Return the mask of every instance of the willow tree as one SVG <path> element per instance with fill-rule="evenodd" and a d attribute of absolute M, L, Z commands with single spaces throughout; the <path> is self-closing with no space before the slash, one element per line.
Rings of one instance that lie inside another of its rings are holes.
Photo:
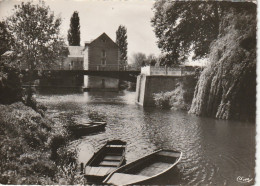
<path fill-rule="evenodd" d="M 245 119 L 254 120 L 256 112 L 256 29 L 256 5 L 253 3 L 234 3 L 224 10 L 220 25 L 219 37 L 211 44 L 209 58 L 210 64 L 202 73 L 199 80 L 194 94 L 194 98 L 191 106 L 190 113 L 194 113 L 198 115 L 204 115 L 224 119 Z"/>
<path fill-rule="evenodd" d="M 116 32 L 116 44 L 118 45 L 120 53 L 120 60 L 122 65 L 126 65 L 127 63 L 127 48 L 128 44 L 127 39 L 127 30 L 125 26 L 120 25 L 118 28 L 118 30 Z"/>
<path fill-rule="evenodd" d="M 70 29 L 68 31 L 68 41 L 70 46 L 80 46 L 80 25 L 78 13 L 79 12 L 75 11 L 72 16 L 70 20 Z"/>
<path fill-rule="evenodd" d="M 26 65 L 30 73 L 30 83 L 32 80 L 32 74 L 34 70 L 46 69 L 50 69 L 54 67 L 60 59 L 61 60 L 65 55 L 66 51 L 64 47 L 65 46 L 63 38 L 60 37 L 60 32 L 61 18 L 55 18 L 54 13 L 50 9 L 42 0 L 37 5 L 32 2 L 23 2 L 20 4 L 15 6 L 13 15 L 7 18 L 6 21 L 7 28 L 12 37 L 14 41 L 11 46 L 12 54 L 15 58 L 15 62 L 19 62 Z M 30 88 L 28 99 L 31 99 L 32 94 Z"/>

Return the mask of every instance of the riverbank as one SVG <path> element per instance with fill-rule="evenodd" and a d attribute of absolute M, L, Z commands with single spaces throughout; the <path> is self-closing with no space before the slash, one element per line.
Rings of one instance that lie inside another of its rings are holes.
<path fill-rule="evenodd" d="M 71 184 L 84 183 L 82 178 L 77 175 L 76 153 L 74 150 L 68 151 L 66 148 L 69 141 L 70 137 L 64 126 L 66 124 L 59 122 L 53 122 L 52 119 L 42 115 L 20 102 L 17 102 L 10 105 L 0 105 L 0 145 L 1 149 L 0 158 L 1 165 L 0 172 L 0 183 L 3 184 Z"/>

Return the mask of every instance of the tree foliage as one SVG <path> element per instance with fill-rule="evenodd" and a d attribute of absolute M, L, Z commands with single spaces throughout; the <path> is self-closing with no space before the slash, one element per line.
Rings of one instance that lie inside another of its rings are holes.
<path fill-rule="evenodd" d="M 256 22 L 256 5 L 253 3 L 247 3 L 225 3 L 225 7 L 219 26 L 219 37 L 211 44 L 209 56 L 210 64 L 202 73 L 198 82 L 195 92 L 190 112 L 199 115 L 210 116 L 223 119 L 244 119 L 255 120 L 256 102 Z"/>
<path fill-rule="evenodd" d="M 1 63 L 0 66 L 0 103 L 3 104 L 10 104 L 17 101 L 21 101 L 22 100 L 22 96 L 21 77 L 20 72 L 18 69 L 14 68 L 9 64 Z"/>
<path fill-rule="evenodd" d="M 178 1 L 158 0 L 154 5 L 154 16 L 151 21 L 157 38 L 158 38 L 158 46 L 165 54 L 168 64 L 179 63 L 179 61 L 184 61 L 192 50 L 195 54 L 195 58 L 200 58 L 205 56 L 209 52 L 209 48 L 210 44 L 213 40 L 217 38 L 218 34 L 219 26 L 219 17 L 221 13 L 220 7 L 218 2 L 188 1 Z"/>
<path fill-rule="evenodd" d="M 127 30 L 125 26 L 121 25 L 118 28 L 117 32 L 116 30 L 116 44 L 118 45 L 120 52 L 120 58 L 121 64 L 126 65 L 127 63 L 127 45 L 128 47 L 127 38 Z"/>
<path fill-rule="evenodd" d="M 21 61 L 21 63 L 26 63 L 29 69 L 31 70 L 47 68 L 51 68 L 53 64 L 56 64 L 59 59 L 64 56 L 65 48 L 64 40 L 59 36 L 60 32 L 61 18 L 55 18 L 54 13 L 50 11 L 50 9 L 42 0 L 38 4 L 34 4 L 31 2 L 23 2 L 19 5 L 15 5 L 15 10 L 13 15 L 7 18 L 6 23 L 9 32 L 14 40 L 11 47 L 13 54 L 16 58 L 16 61 Z"/>
<path fill-rule="evenodd" d="M 0 56 L 6 52 L 6 51 L 10 50 L 10 47 L 12 40 L 10 33 L 7 30 L 7 29 L 6 25 L 4 21 L 0 22 L 0 42 L 1 40 L 0 45 Z"/>
<path fill-rule="evenodd" d="M 80 22 L 79 22 L 80 20 L 78 14 L 77 10 L 76 12 L 75 10 L 70 20 L 70 29 L 68 31 L 68 41 L 70 46 L 80 46 Z"/>
<path fill-rule="evenodd" d="M 132 62 L 131 66 L 135 67 L 136 68 L 141 68 L 141 67 L 146 65 L 146 59 L 147 59 L 145 54 L 140 52 L 136 53 L 134 53 L 132 57 Z"/>
<path fill-rule="evenodd" d="M 131 61 L 132 61 L 131 66 L 135 68 L 139 68 L 138 69 L 144 66 L 155 66 L 157 64 L 159 67 L 161 60 L 160 62 L 160 57 L 156 57 L 154 54 L 150 54 L 146 56 L 146 54 L 139 52 L 138 53 L 134 53 L 132 56 Z"/>

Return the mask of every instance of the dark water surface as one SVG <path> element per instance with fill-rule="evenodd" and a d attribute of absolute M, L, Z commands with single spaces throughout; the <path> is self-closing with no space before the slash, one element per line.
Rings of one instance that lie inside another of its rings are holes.
<path fill-rule="evenodd" d="M 175 149 L 183 152 L 183 158 L 175 171 L 179 174 L 166 175 L 158 184 L 199 185 L 250 185 L 254 183 L 255 151 L 255 131 L 256 127 L 254 123 L 218 120 L 194 116 L 183 112 L 171 110 L 162 110 L 154 108 L 145 109 L 135 104 L 135 92 L 108 93 L 110 92 L 96 93 L 83 93 L 61 94 L 41 94 L 37 95 L 37 100 L 45 104 L 48 108 L 49 114 L 60 119 L 75 123 L 85 121 L 90 110 L 94 110 L 106 116 L 107 124 L 105 132 L 83 137 L 81 139 L 74 141 L 71 145 L 77 146 L 79 153 L 79 161 L 86 163 L 93 153 L 103 146 L 107 140 L 119 139 L 127 141 L 126 159 L 128 163 L 160 148 Z M 240 183 L 237 177 L 254 179 L 248 183 Z"/>

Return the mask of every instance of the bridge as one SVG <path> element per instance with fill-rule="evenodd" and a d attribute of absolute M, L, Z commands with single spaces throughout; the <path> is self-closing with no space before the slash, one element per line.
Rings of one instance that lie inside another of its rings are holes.
<path fill-rule="evenodd" d="M 54 69 L 34 70 L 32 74 L 33 77 L 29 77 L 29 71 L 27 70 L 21 70 L 24 75 L 24 81 L 28 81 L 31 79 L 29 78 L 38 79 L 42 79 L 51 77 L 56 78 L 54 77 L 75 76 L 85 76 L 83 75 L 97 76 L 113 78 L 131 82 L 136 82 L 137 77 L 140 73 L 141 71 L 140 69 L 127 66 L 120 67 L 117 65 L 109 65 L 103 66 L 99 65 L 101 66 L 95 66 L 95 68 L 90 68 L 89 70 L 85 70 L 81 68 L 65 69 L 60 69 L 58 68 Z"/>
<path fill-rule="evenodd" d="M 121 67 L 117 66 L 95 66 L 95 68 L 90 68 L 89 70 L 77 69 L 68 69 L 38 70 L 34 70 L 33 73 L 29 73 L 29 71 L 23 70 L 24 77 L 23 78 L 23 82 L 28 82 L 33 79 L 39 79 L 44 81 L 51 82 L 52 86 L 57 87 L 64 86 L 64 82 L 63 79 L 70 77 L 74 77 L 76 81 L 75 86 L 79 87 L 84 85 L 84 75 L 95 76 L 105 77 L 118 79 L 131 82 L 138 83 L 138 75 L 144 76 L 151 77 L 161 80 L 166 78 L 171 79 L 176 77 L 180 77 L 191 76 L 195 74 L 195 70 L 184 67 L 174 67 L 176 68 L 168 67 L 161 67 L 147 66 L 140 68 L 142 69 L 132 68 L 125 66 Z M 66 86 L 70 87 L 71 86 L 65 83 L 65 87 Z M 46 83 L 41 85 L 42 86 L 46 86 Z"/>

